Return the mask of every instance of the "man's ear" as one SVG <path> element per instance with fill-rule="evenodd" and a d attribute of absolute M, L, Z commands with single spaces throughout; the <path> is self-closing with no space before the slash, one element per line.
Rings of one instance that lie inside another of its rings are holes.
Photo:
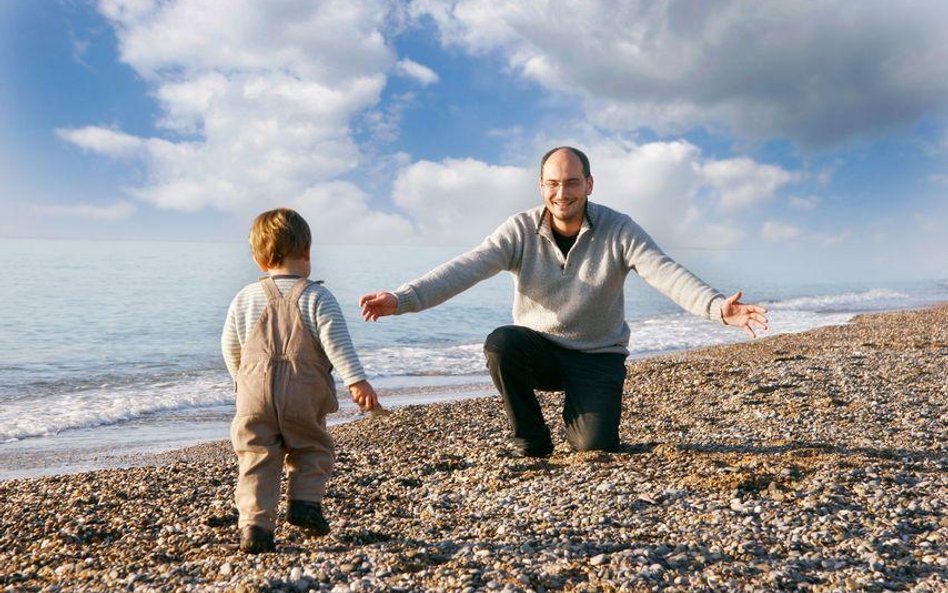
<path fill-rule="evenodd" d="M 592 194 L 594 184 L 594 180 L 592 176 L 590 175 L 586 180 L 587 187 L 586 188 L 586 195 L 588 195 Z"/>

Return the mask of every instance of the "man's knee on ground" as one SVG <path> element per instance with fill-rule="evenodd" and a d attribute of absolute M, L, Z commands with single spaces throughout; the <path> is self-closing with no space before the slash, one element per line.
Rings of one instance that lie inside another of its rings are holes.
<path fill-rule="evenodd" d="M 507 325 L 496 328 L 485 338 L 484 349 L 485 353 L 495 355 L 501 355 L 510 351 L 517 341 L 520 335 L 516 326 Z"/>
<path fill-rule="evenodd" d="M 575 434 L 569 436 L 568 440 L 570 445 L 573 450 L 578 452 L 597 451 L 613 452 L 617 450 L 619 443 L 617 438 L 612 436 L 600 434 Z"/>

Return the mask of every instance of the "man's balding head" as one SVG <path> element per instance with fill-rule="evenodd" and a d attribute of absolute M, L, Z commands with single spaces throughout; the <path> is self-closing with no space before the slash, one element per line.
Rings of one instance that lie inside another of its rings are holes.
<path fill-rule="evenodd" d="M 552 155 L 560 151 L 568 151 L 578 159 L 582 167 L 583 175 L 587 178 L 591 176 L 590 163 L 587 155 L 577 148 L 569 146 L 561 146 L 552 149 L 545 153 L 541 159 L 540 165 L 541 177 L 542 178 L 543 167 Z"/>

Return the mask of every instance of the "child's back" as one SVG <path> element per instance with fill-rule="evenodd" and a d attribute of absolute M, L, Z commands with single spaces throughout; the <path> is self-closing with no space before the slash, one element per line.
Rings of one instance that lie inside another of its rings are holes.
<path fill-rule="evenodd" d="M 366 376 L 350 339 L 342 311 L 332 292 L 320 282 L 314 280 L 301 294 L 298 301 L 298 307 L 303 324 L 324 350 L 335 371 L 347 386 L 364 380 Z M 241 357 L 241 347 L 249 338 L 268 303 L 268 295 L 263 283 L 258 281 L 245 286 L 234 298 L 230 307 L 222 338 L 222 347 L 225 361 L 232 376 L 236 376 Z M 296 275 L 270 275 L 282 295 L 287 295 L 301 278 Z"/>
<path fill-rule="evenodd" d="M 378 405 L 375 393 L 367 381 L 351 343 L 342 313 L 331 293 L 319 284 L 308 280 L 310 239 L 308 226 L 298 214 L 289 210 L 274 210 L 258 216 L 250 236 L 256 262 L 270 275 L 242 289 L 231 303 L 222 337 L 222 351 L 236 386 L 236 413 L 231 429 L 232 444 L 238 456 L 239 474 L 235 496 L 239 512 L 240 549 L 253 553 L 272 550 L 284 455 L 288 472 L 288 521 L 319 536 L 330 532 L 320 506 L 334 461 L 334 444 L 326 426 L 326 415 L 339 408 L 331 373 L 334 364 L 341 368 L 343 378 L 359 405 L 370 410 Z"/>

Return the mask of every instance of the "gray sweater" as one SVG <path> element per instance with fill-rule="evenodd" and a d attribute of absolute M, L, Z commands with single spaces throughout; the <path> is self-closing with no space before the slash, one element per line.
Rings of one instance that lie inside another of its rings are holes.
<path fill-rule="evenodd" d="M 474 249 L 436 268 L 423 276 L 400 287 L 394 293 L 398 301 L 397 314 L 419 311 L 433 307 L 503 270 L 510 271 L 515 278 L 514 323 L 535 330 L 560 346 L 589 353 L 626 353 L 630 331 L 625 319 L 623 287 L 628 273 L 633 270 L 651 285 L 692 314 L 720 321 L 723 296 L 665 255 L 650 237 L 628 216 L 604 206 L 587 202 L 586 218 L 573 246 L 565 257 L 556 245 L 545 208 L 541 206 L 512 216 Z"/>

